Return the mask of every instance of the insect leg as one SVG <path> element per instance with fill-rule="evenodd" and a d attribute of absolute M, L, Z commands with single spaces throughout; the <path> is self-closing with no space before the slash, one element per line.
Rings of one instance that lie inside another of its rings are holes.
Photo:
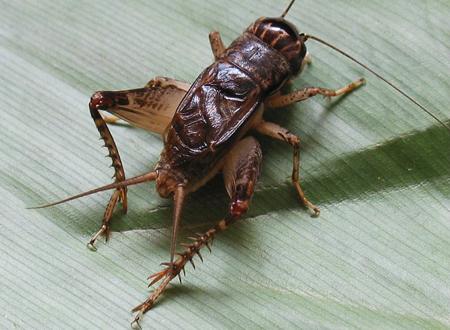
<path fill-rule="evenodd" d="M 231 200 L 229 212 L 233 217 L 237 217 L 246 212 L 253 194 L 256 183 L 259 177 L 262 160 L 262 151 L 259 143 L 254 137 L 248 136 L 237 143 L 226 157 L 223 169 L 224 180 L 226 189 Z"/>
<path fill-rule="evenodd" d="M 209 36 L 210 44 L 215 60 L 219 60 L 217 59 L 224 53 L 225 49 L 225 47 L 223 43 L 219 32 L 215 31 L 211 32 L 210 32 Z"/>
<path fill-rule="evenodd" d="M 293 92 L 285 95 L 275 95 L 271 97 L 266 101 L 266 105 L 271 108 L 285 107 L 294 103 L 305 100 L 316 95 L 322 95 L 326 97 L 333 97 L 342 95 L 351 92 L 365 83 L 365 81 L 362 77 L 361 79 L 355 81 L 342 88 L 335 90 L 325 88 L 315 87 L 309 87 L 299 90 Z"/>
<path fill-rule="evenodd" d="M 307 207 L 313 216 L 319 216 L 320 212 L 320 209 L 309 201 L 306 197 L 302 188 L 301 187 L 299 178 L 300 158 L 300 138 L 277 124 L 270 122 L 262 121 L 256 128 L 255 126 L 256 131 L 264 135 L 268 136 L 277 140 L 283 141 L 289 144 L 293 147 L 293 161 L 292 182 L 297 192 L 301 202 Z"/>
<path fill-rule="evenodd" d="M 117 147 L 111 134 L 104 120 L 100 114 L 98 109 L 105 109 L 111 101 L 108 96 L 106 96 L 100 92 L 96 92 L 91 98 L 89 105 L 91 115 L 99 132 L 102 139 L 103 139 L 108 150 L 108 155 L 112 160 L 112 167 L 114 167 L 114 174 L 115 182 L 119 182 L 125 180 L 125 174 L 120 156 Z M 122 187 L 116 189 L 109 201 L 104 214 L 101 227 L 96 234 L 94 234 L 88 244 L 88 248 L 95 250 L 94 243 L 100 235 L 105 235 L 107 240 L 109 236 L 109 225 L 113 212 L 118 201 L 122 202 L 124 212 L 127 211 L 127 187 Z"/>
<path fill-rule="evenodd" d="M 226 158 L 223 170 L 226 187 L 231 200 L 228 215 L 214 226 L 203 234 L 197 234 L 196 237 L 192 237 L 193 242 L 189 244 L 182 244 L 185 250 L 181 253 L 177 254 L 177 258 L 174 262 L 164 263 L 166 268 L 150 276 L 149 275 L 150 286 L 160 281 L 159 286 L 155 289 L 147 300 L 133 309 L 137 314 L 131 325 L 138 325 L 144 313 L 151 309 L 159 297 L 164 291 L 172 279 L 179 276 L 181 281 L 180 273 L 184 270 L 187 263 L 189 262 L 194 266 L 193 259 L 196 254 L 203 261 L 200 251 L 203 247 L 207 247 L 210 251 L 210 245 L 216 234 L 227 229 L 233 223 L 239 219 L 241 215 L 247 211 L 251 197 L 253 196 L 255 184 L 259 176 L 262 158 L 261 148 L 256 139 L 252 137 L 248 137 L 238 142 L 229 153 Z"/>

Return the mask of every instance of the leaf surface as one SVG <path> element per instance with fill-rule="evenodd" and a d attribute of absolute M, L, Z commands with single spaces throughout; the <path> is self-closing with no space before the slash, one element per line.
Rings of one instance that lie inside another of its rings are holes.
<path fill-rule="evenodd" d="M 361 68 L 311 40 L 307 45 L 314 62 L 294 83 L 294 87 L 315 86 L 338 88 L 363 75 L 369 84 L 348 96 L 332 101 L 316 98 L 266 116 L 285 126 L 302 137 L 301 177 L 308 197 L 322 208 L 321 218 L 312 219 L 298 203 L 290 181 L 292 151 L 284 145 L 262 138 L 264 158 L 263 175 L 248 216 L 214 241 L 213 252 L 195 271 L 189 269 L 182 286 L 174 283 L 155 308 L 147 314 L 142 324 L 143 328 L 394 328 L 450 328 L 450 140 L 448 132 L 410 103 Z M 111 170 L 86 106 L 93 91 L 142 87 L 151 77 L 163 75 L 190 82 L 212 61 L 207 32 L 218 29 L 227 45 L 259 16 L 279 16 L 287 2 L 259 1 L 67 1 L 0 1 L 2 12 L 0 23 L 0 196 L 0 328 L 127 328 L 132 317 L 130 309 L 147 297 L 146 276 L 160 269 L 159 263 L 168 259 L 171 218 L 170 201 L 159 198 L 152 183 L 130 188 L 128 214 L 114 217 L 112 239 L 92 254 L 84 245 L 98 227 L 110 193 L 103 193 L 48 209 L 29 211 L 26 207 L 54 200 L 110 182 Z M 296 2 L 287 16 L 302 32 L 318 35 L 344 49 L 382 73 L 448 123 L 450 116 L 449 1 L 311 1 Z M 155 164 L 163 145 L 157 136 L 135 128 L 117 126 L 112 129 L 129 177 L 145 172 Z M 183 221 L 183 236 L 206 229 L 222 216 L 228 204 L 220 178 L 190 197 Z"/>

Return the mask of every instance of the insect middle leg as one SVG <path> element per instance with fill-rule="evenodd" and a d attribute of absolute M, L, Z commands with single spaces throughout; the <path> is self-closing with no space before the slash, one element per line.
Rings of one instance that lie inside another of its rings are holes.
<path fill-rule="evenodd" d="M 211 49 L 213 53 L 215 61 L 216 60 L 218 60 L 224 52 L 225 51 L 225 47 L 222 40 L 219 32 L 215 31 L 211 32 L 210 31 L 209 37 Z"/>
<path fill-rule="evenodd" d="M 121 159 L 116 144 L 103 118 L 99 112 L 99 109 L 106 109 L 111 101 L 109 95 L 103 94 L 100 92 L 96 92 L 91 98 L 89 105 L 91 115 L 100 134 L 105 144 L 104 145 L 108 150 L 108 155 L 112 160 L 112 166 L 114 169 L 114 174 L 115 182 L 119 182 L 125 180 L 125 174 Z M 109 201 L 105 211 L 100 229 L 93 235 L 88 244 L 89 249 L 96 250 L 94 243 L 100 235 L 104 235 L 108 240 L 109 236 L 109 227 L 113 212 L 118 202 L 121 201 L 124 212 L 127 211 L 127 187 L 116 188 Z"/>
<path fill-rule="evenodd" d="M 293 147 L 293 159 L 292 182 L 298 194 L 300 201 L 308 208 L 312 215 L 312 216 L 317 217 L 320 213 L 320 209 L 312 203 L 307 199 L 301 186 L 299 177 L 300 159 L 300 138 L 277 124 L 270 122 L 263 121 L 254 129 L 258 132 L 262 134 L 281 141 L 285 142 L 289 144 Z"/>
<path fill-rule="evenodd" d="M 322 95 L 326 97 L 333 97 L 343 95 L 348 93 L 354 90 L 359 87 L 365 83 L 365 79 L 361 78 L 353 82 L 342 88 L 336 90 L 318 87 L 309 87 L 299 90 L 293 92 L 285 95 L 278 94 L 271 97 L 266 101 L 266 106 L 273 108 L 285 107 L 294 103 L 305 100 L 311 97 L 318 95 Z"/>
<path fill-rule="evenodd" d="M 162 264 L 167 267 L 161 271 L 149 276 L 150 286 L 160 281 L 159 286 L 155 289 L 147 300 L 133 309 L 134 312 L 138 312 L 132 324 L 138 323 L 145 312 L 152 308 L 158 298 L 165 290 L 170 281 L 178 276 L 181 282 L 181 273 L 189 261 L 194 267 L 193 258 L 196 254 L 203 261 L 200 249 L 207 247 L 210 251 L 210 244 L 214 238 L 218 233 L 227 229 L 230 225 L 238 220 L 248 209 L 260 171 L 262 156 L 260 145 L 256 139 L 252 137 L 247 137 L 236 144 L 226 157 L 223 169 L 224 179 L 227 191 L 230 197 L 230 205 L 228 214 L 213 227 L 204 233 L 190 238 L 194 241 L 189 244 L 181 244 L 185 249 L 183 253 L 178 253 L 175 261 Z"/>

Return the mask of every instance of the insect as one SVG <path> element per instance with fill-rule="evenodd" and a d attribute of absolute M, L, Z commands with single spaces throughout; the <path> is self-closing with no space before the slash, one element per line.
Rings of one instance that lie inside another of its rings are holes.
<path fill-rule="evenodd" d="M 319 208 L 310 202 L 304 194 L 299 178 L 300 156 L 300 138 L 274 122 L 264 121 L 263 113 L 266 109 L 284 107 L 317 95 L 335 97 L 351 92 L 363 84 L 364 80 L 360 79 L 336 90 L 319 87 L 311 87 L 285 94 L 281 92 L 282 87 L 300 73 L 309 60 L 306 48 L 306 40 L 315 40 L 341 53 L 373 73 L 443 124 L 439 119 L 391 83 L 366 66 L 330 44 L 317 37 L 298 32 L 295 26 L 284 18 L 294 2 L 293 0 L 280 17 L 270 18 L 262 17 L 255 21 L 229 47 L 225 47 L 218 32 L 212 32 L 209 37 L 215 61 L 201 73 L 192 84 L 161 77 L 153 79 L 143 88 L 123 91 L 103 91 L 94 93 L 89 104 L 91 115 L 109 153 L 115 173 L 115 182 L 111 184 L 44 206 L 50 206 L 109 189 L 114 190 L 105 211 L 100 229 L 93 236 L 88 244 L 91 249 L 95 249 L 95 242 L 101 234 L 108 238 L 111 219 L 118 202 L 127 210 L 127 186 L 152 181 L 156 181 L 156 189 L 162 197 L 173 198 L 174 203 L 172 235 L 169 260 L 164 269 L 150 276 L 151 284 L 160 283 L 147 300 L 133 309 L 137 314 L 134 321 L 137 325 L 143 314 L 151 308 L 170 282 L 182 272 L 187 264 L 197 255 L 202 258 L 200 250 L 209 246 L 214 237 L 240 218 L 248 210 L 261 169 L 262 150 L 254 134 L 266 135 L 289 145 L 293 151 L 292 182 L 302 204 L 315 216 L 319 215 Z M 228 213 L 213 228 L 192 238 L 193 242 L 184 245 L 183 253 L 176 253 L 178 233 L 182 216 L 182 210 L 186 196 L 203 186 L 219 172 L 223 173 L 226 189 L 230 198 Z M 154 170 L 139 176 L 127 179 L 117 147 L 104 119 L 100 113 L 101 109 L 136 126 L 162 134 L 164 142 L 164 148 Z"/>

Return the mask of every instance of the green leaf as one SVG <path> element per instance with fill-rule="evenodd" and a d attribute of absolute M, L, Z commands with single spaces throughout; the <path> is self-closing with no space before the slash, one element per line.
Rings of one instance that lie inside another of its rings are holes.
<path fill-rule="evenodd" d="M 175 282 L 142 323 L 143 328 L 408 328 L 450 328 L 450 139 L 447 131 L 421 111 L 364 70 L 320 44 L 307 41 L 314 62 L 293 84 L 337 88 L 362 76 L 368 79 L 367 85 L 348 96 L 332 101 L 316 98 L 267 116 L 302 136 L 302 184 L 311 200 L 321 206 L 321 217 L 313 220 L 299 204 L 290 182 L 292 151 L 282 144 L 261 138 L 265 160 L 262 177 L 249 215 L 216 240 L 211 254 L 204 255 L 205 263 L 189 270 L 182 286 Z M 128 214 L 114 217 L 112 239 L 106 244 L 99 242 L 96 254 L 84 247 L 91 234 L 97 229 L 110 193 L 103 193 L 48 209 L 28 211 L 27 207 L 54 200 L 110 182 L 111 171 L 86 105 L 93 91 L 135 88 L 160 74 L 191 82 L 212 60 L 207 34 L 218 29 L 227 45 L 259 16 L 279 16 L 289 1 L 94 1 L 42 1 L 0 1 L 0 92 L 2 103 L 0 114 L 0 328 L 127 328 L 132 317 L 130 310 L 147 297 L 146 276 L 160 269 L 159 263 L 168 259 L 171 202 L 158 197 L 151 183 L 130 188 Z M 449 1 L 297 1 L 287 16 L 301 31 L 317 35 L 342 48 L 380 72 L 433 111 L 441 119 L 448 122 L 450 98 L 450 34 L 448 29 Z M 154 166 L 163 144 L 155 135 L 125 125 L 111 128 L 119 147 L 128 177 L 139 174 Z M 228 204 L 220 178 L 191 196 L 183 220 L 183 236 L 208 228 L 223 215 Z"/>

